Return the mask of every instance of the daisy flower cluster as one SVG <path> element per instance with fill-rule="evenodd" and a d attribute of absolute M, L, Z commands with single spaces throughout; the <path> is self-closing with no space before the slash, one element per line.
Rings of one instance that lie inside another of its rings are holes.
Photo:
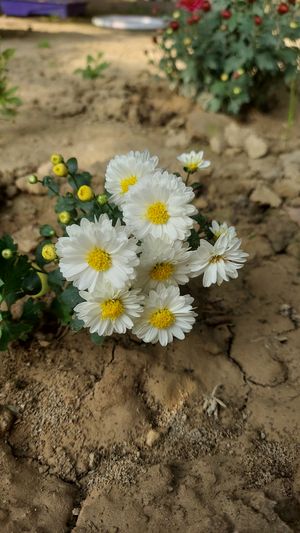
<path fill-rule="evenodd" d="M 146 152 L 132 151 L 125 155 L 118 155 L 109 162 L 105 178 L 105 193 L 96 197 L 89 186 L 89 194 L 78 196 L 81 202 L 87 201 L 92 206 L 97 204 L 97 210 L 92 208 L 90 216 L 84 215 L 73 223 L 66 224 L 64 236 L 57 239 L 55 251 L 58 257 L 60 272 L 65 279 L 78 289 L 81 301 L 74 308 L 75 315 L 94 335 L 105 336 L 130 330 L 140 339 L 147 343 L 159 343 L 164 347 L 175 338 L 182 339 L 191 331 L 196 319 L 193 297 L 180 289 L 192 278 L 202 275 L 205 288 L 236 278 L 248 255 L 239 248 L 241 243 L 236 234 L 235 228 L 213 221 L 209 225 L 193 204 L 194 188 L 188 185 L 189 175 L 208 166 L 210 162 L 204 160 L 203 152 L 183 154 L 177 158 L 187 174 L 186 180 L 159 167 L 159 159 Z M 116 209 L 119 214 L 117 218 L 110 215 Z"/>

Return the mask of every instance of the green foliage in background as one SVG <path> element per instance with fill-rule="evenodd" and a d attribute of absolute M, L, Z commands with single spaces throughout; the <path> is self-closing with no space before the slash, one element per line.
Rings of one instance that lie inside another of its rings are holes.
<path fill-rule="evenodd" d="M 86 64 L 84 68 L 76 69 L 74 73 L 81 75 L 83 79 L 95 79 L 103 77 L 103 73 L 109 66 L 108 62 L 102 60 L 103 56 L 103 52 L 99 52 L 96 56 L 88 55 L 86 58 Z"/>
<path fill-rule="evenodd" d="M 8 117 L 16 115 L 16 108 L 21 105 L 21 101 L 16 94 L 19 87 L 10 87 L 8 78 L 7 77 L 7 68 L 9 60 L 13 57 L 15 50 L 10 48 L 0 51 L 0 115 Z"/>
<path fill-rule="evenodd" d="M 214 111 L 223 111 L 237 115 L 245 104 L 253 104 L 265 109 L 270 108 L 279 86 L 283 82 L 289 87 L 299 81 L 299 73 L 300 4 L 293 0 L 286 2 L 258 0 L 236 0 L 200 1 L 198 9 L 188 8 L 189 0 L 182 0 L 181 4 L 186 6 L 173 13 L 173 19 L 166 30 L 156 39 L 162 51 L 160 66 L 174 85 L 188 87 L 194 96 L 199 98 L 207 109 Z"/>

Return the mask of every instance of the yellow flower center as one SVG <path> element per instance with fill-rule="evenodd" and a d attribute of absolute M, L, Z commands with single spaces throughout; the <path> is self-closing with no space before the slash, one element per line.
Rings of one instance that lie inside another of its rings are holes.
<path fill-rule="evenodd" d="M 121 315 L 124 313 L 124 307 L 122 302 L 121 299 L 109 299 L 100 304 L 101 312 L 101 319 L 105 320 L 107 319 L 111 320 L 115 320 Z"/>
<path fill-rule="evenodd" d="M 165 329 L 169 327 L 173 324 L 175 320 L 175 316 L 174 315 L 169 309 L 165 308 L 164 309 L 160 309 L 156 311 L 150 316 L 149 321 L 152 326 L 159 329 Z"/>
<path fill-rule="evenodd" d="M 187 163 L 185 166 L 189 172 L 194 172 L 198 169 L 199 163 L 195 162 L 190 162 L 192 163 Z"/>
<path fill-rule="evenodd" d="M 221 255 L 216 255 L 212 257 L 209 262 L 212 264 L 214 263 L 218 263 L 219 261 L 224 260 L 223 256 Z"/>
<path fill-rule="evenodd" d="M 137 177 L 134 175 L 121 179 L 120 183 L 121 193 L 122 194 L 124 194 L 128 192 L 130 186 L 135 185 L 137 181 Z"/>
<path fill-rule="evenodd" d="M 214 239 L 217 240 L 224 232 L 221 230 L 217 231 L 214 233 Z"/>
<path fill-rule="evenodd" d="M 149 206 L 146 213 L 146 217 L 151 223 L 156 224 L 165 224 L 169 221 L 170 216 L 168 212 L 166 204 L 162 202 L 155 202 Z"/>
<path fill-rule="evenodd" d="M 90 267 L 97 271 L 105 271 L 109 269 L 111 267 L 112 263 L 111 257 L 109 253 L 102 249 L 97 247 L 94 247 L 87 255 L 86 261 Z"/>
<path fill-rule="evenodd" d="M 174 267 L 171 263 L 165 262 L 167 263 L 157 263 L 153 268 L 150 273 L 150 278 L 156 281 L 163 281 L 167 280 L 173 273 L 174 271 Z"/>

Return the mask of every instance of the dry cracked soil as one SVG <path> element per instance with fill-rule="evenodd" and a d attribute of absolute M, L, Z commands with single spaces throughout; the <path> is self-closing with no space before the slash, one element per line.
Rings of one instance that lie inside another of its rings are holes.
<path fill-rule="evenodd" d="M 86 332 L 61 334 L 42 328 L 26 343 L 12 345 L 0 358 L 0 533 L 125 533 L 185 531 L 191 533 L 285 533 L 300 532 L 300 466 L 299 455 L 300 365 L 300 282 L 299 271 L 300 247 L 300 153 L 299 122 L 290 130 L 286 129 L 286 94 L 269 116 L 252 111 L 242 124 L 220 115 L 208 115 L 195 103 L 175 93 L 149 72 L 148 57 L 156 56 L 149 35 L 99 31 L 85 24 L 0 19 L 4 46 L 17 48 L 10 75 L 13 83 L 19 86 L 23 104 L 15 120 L 0 122 L 1 233 L 11 232 L 23 251 L 31 251 L 38 241 L 36 223 L 55 222 L 51 202 L 38 190 L 26 187 L 24 176 L 32 172 L 47 173 L 49 154 L 56 152 L 78 157 L 81 167 L 94 173 L 96 186 L 101 193 L 106 165 L 113 154 L 147 148 L 160 157 L 162 166 L 178 170 L 175 157 L 183 151 L 203 148 L 213 165 L 199 177 L 203 187 L 195 202 L 208 216 L 235 224 L 250 258 L 237 281 L 206 290 L 198 279 L 189 285 L 200 310 L 196 326 L 184 342 L 175 342 L 166 348 L 145 345 L 130 337 L 112 337 L 101 347 L 92 344 Z M 72 72 L 83 65 L 87 54 L 102 50 L 111 65 L 103 79 L 83 80 Z M 202 406 L 212 404 L 214 393 L 223 403 L 212 417 Z"/>

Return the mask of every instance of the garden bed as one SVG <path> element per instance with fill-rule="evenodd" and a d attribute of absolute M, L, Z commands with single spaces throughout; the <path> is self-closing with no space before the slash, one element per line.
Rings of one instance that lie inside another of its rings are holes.
<path fill-rule="evenodd" d="M 239 124 L 219 115 L 208 115 L 190 101 L 171 93 L 166 84 L 150 77 L 144 49 L 152 47 L 147 36 L 90 29 L 80 34 L 80 26 L 67 24 L 68 34 L 61 31 L 62 24 L 38 23 L 40 33 L 23 31 L 4 38 L 4 45 L 18 49 L 11 65 L 12 84 L 19 85 L 23 104 L 15 120 L 0 123 L 1 232 L 11 232 L 25 253 L 36 246 L 35 223 L 56 222 L 47 197 L 28 188 L 24 177 L 29 173 L 47 174 L 49 154 L 56 152 L 77 156 L 81 166 L 94 174 L 100 191 L 107 162 L 114 154 L 142 148 L 160 156 L 161 165 L 178 171 L 176 156 L 182 152 L 202 147 L 213 165 L 202 173 L 203 193 L 195 202 L 212 217 L 234 223 L 251 258 L 235 283 L 207 290 L 196 280 L 191 284 L 199 309 L 198 323 L 185 342 L 176 341 L 167 348 L 146 346 L 130 337 L 113 337 L 101 347 L 91 344 L 87 332 L 76 334 L 44 327 L 27 344 L 15 344 L 0 357 L 0 466 L 0 531 L 37 531 L 86 533 L 94 531 L 180 531 L 184 525 L 187 531 L 209 533 L 239 531 L 287 532 L 300 530 L 299 400 L 300 282 L 298 274 L 300 254 L 300 199 L 299 194 L 300 142 L 295 129 L 287 133 L 285 94 L 273 114 L 250 113 L 247 123 Z M 72 73 L 83 64 L 87 54 L 102 51 L 111 65 L 101 80 L 81 80 Z M 216 418 L 203 411 L 203 402 L 218 384 L 216 394 L 225 404 Z"/>

